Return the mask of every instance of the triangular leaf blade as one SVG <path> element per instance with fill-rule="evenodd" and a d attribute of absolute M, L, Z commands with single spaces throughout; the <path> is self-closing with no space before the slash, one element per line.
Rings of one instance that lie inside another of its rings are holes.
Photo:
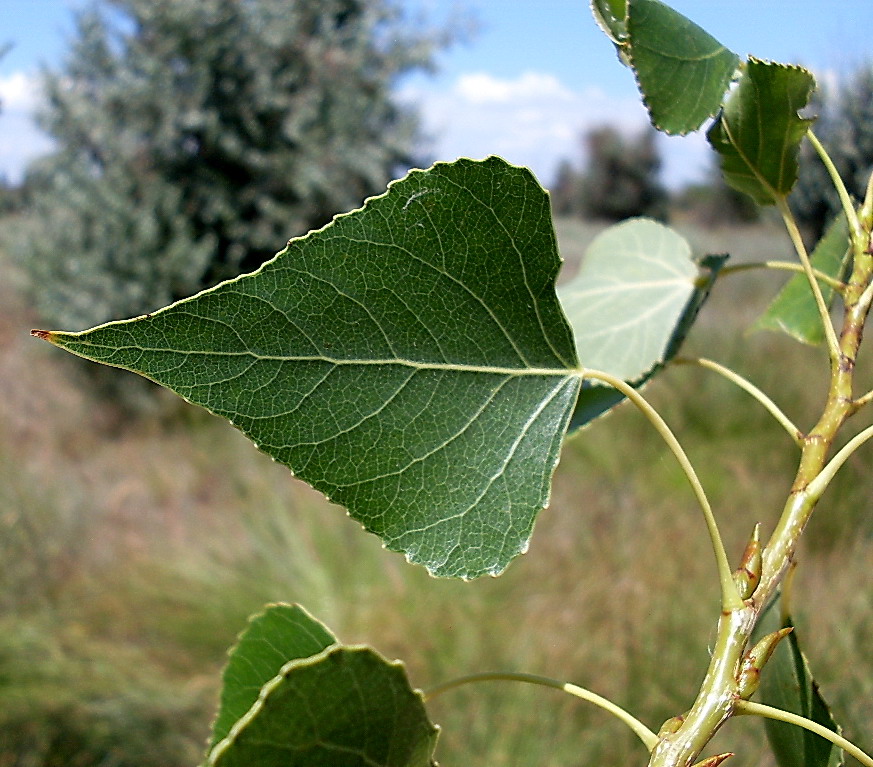
<path fill-rule="evenodd" d="M 210 750 L 220 741 L 228 736 L 232 728 L 257 702 L 261 689 L 282 671 L 284 665 L 292 660 L 312 657 L 338 642 L 329 630 L 298 605 L 277 604 L 268 606 L 263 613 L 253 617 L 231 653 L 223 675 L 220 707 L 213 728 Z"/>
<path fill-rule="evenodd" d="M 819 346 L 825 339 L 821 318 L 807 278 L 802 274 L 797 274 L 789 279 L 761 317 L 757 320 L 752 329 L 779 331 L 786 333 L 802 343 Z M 841 213 L 830 226 L 810 257 L 812 267 L 838 280 L 842 277 L 850 251 L 848 223 Z M 834 288 L 824 283 L 819 284 L 826 304 L 830 306 L 834 297 Z"/>
<path fill-rule="evenodd" d="M 834 719 L 813 677 L 806 657 L 800 647 L 800 639 L 790 615 L 780 615 L 778 599 L 768 607 L 756 630 L 759 637 L 785 627 L 794 627 L 794 631 L 780 642 L 762 673 L 758 696 L 763 703 L 807 718 L 838 733 L 841 731 Z M 767 718 L 765 723 L 768 739 L 779 767 L 841 767 L 844 763 L 843 751 L 828 741 L 802 728 Z"/>
<path fill-rule="evenodd" d="M 335 501 L 386 544 L 437 575 L 469 578 L 502 572 L 514 556 L 526 550 L 536 515 L 548 502 L 551 477 L 580 382 L 572 337 L 553 288 L 560 265 L 547 195 L 528 171 L 491 157 L 484 161 L 462 160 L 411 173 L 357 211 L 340 216 L 323 229 L 296 240 L 256 272 L 225 283 L 152 314 L 79 333 L 35 333 L 76 354 L 143 374 L 231 421 L 265 451 Z"/>
<path fill-rule="evenodd" d="M 769 205 L 787 196 L 797 179 L 799 145 L 813 120 L 801 117 L 799 113 L 807 104 L 816 83 L 812 74 L 802 67 L 785 65 L 749 58 L 737 88 L 730 95 L 719 118 L 708 132 L 709 142 L 719 154 L 725 180 L 734 188 L 751 196 L 758 204 Z"/>
<path fill-rule="evenodd" d="M 717 113 L 739 62 L 739 57 L 689 19 L 658 0 L 627 0 L 627 34 L 631 64 L 635 72 L 640 90 L 654 126 L 669 134 L 684 134 L 698 129 L 704 121 Z"/>
<path fill-rule="evenodd" d="M 241 767 L 256 764 L 265 767 L 331 767 L 339 763 L 351 767 L 431 767 L 438 729 L 428 718 L 421 694 L 411 687 L 401 662 L 390 662 L 369 647 L 339 645 L 332 641 L 325 648 L 312 654 L 298 655 L 332 638 L 329 631 L 299 607 L 275 604 L 254 620 L 231 655 L 231 663 L 243 676 L 225 674 L 225 686 L 240 686 L 246 697 L 253 697 L 251 705 L 213 740 L 206 762 L 211 767 Z M 259 686 L 256 681 L 286 650 L 291 655 Z"/>

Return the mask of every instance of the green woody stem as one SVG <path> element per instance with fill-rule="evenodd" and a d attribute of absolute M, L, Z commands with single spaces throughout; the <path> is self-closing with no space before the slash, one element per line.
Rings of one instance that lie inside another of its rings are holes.
<path fill-rule="evenodd" d="M 708 742 L 725 721 L 740 710 L 739 673 L 749 640 L 762 609 L 774 595 L 792 561 L 802 532 L 829 478 L 847 456 L 842 451 L 828 469 L 828 456 L 839 429 L 858 408 L 853 392 L 855 362 L 871 300 L 870 284 L 873 279 L 873 250 L 871 246 L 869 217 L 861 215 L 862 237 L 852 237 L 854 263 L 853 272 L 844 290 L 844 318 L 836 349 L 832 350 L 830 385 L 827 399 L 818 422 L 801 440 L 802 450 L 798 470 L 780 519 L 763 552 L 761 579 L 751 596 L 737 609 L 723 610 L 719 621 L 717 638 L 708 670 L 693 705 L 675 732 L 665 732 L 651 754 L 649 767 L 690 767 Z M 871 435 L 867 429 L 851 444 L 853 450 Z"/>

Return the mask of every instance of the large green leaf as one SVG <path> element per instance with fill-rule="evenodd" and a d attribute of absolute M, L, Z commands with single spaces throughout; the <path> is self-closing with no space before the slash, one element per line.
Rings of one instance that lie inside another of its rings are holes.
<path fill-rule="evenodd" d="M 800 647 L 800 640 L 796 627 L 777 647 L 762 673 L 758 696 L 763 703 L 807 718 L 838 733 L 840 729 L 827 706 L 811 673 L 808 662 Z M 765 722 L 768 739 L 780 767 L 840 767 L 844 764 L 843 751 L 824 739 L 800 727 L 767 718 Z M 795 626 L 789 615 L 781 615 L 778 601 L 770 605 L 756 628 L 756 636 L 760 637 L 784 627 Z"/>
<path fill-rule="evenodd" d="M 669 134 L 684 134 L 698 129 L 706 119 L 717 113 L 739 62 L 739 57 L 690 20 L 658 0 L 628 0 L 626 21 L 630 60 L 636 75 L 640 90 L 654 126 Z"/>
<path fill-rule="evenodd" d="M 575 279 L 560 288 L 558 293 L 574 331 L 578 353 L 588 368 L 601 370 L 639 387 L 677 353 L 727 256 L 709 256 L 700 265 L 692 258 L 690 245 L 681 235 L 660 223 L 647 219 L 633 219 L 608 228 L 590 244 Z M 583 426 L 623 401 L 624 395 L 593 380 L 585 380 L 571 422 L 571 430 Z"/>
<path fill-rule="evenodd" d="M 798 112 L 805 107 L 815 86 L 815 80 L 809 71 L 800 67 L 783 65 L 750 58 L 737 87 L 730 95 L 718 120 L 708 132 L 708 140 L 719 154 L 724 177 L 732 187 L 751 196 L 761 205 L 767 205 L 787 196 L 797 179 L 799 145 L 813 120 L 801 117 Z"/>
<path fill-rule="evenodd" d="M 224 671 L 220 707 L 213 728 L 210 750 L 220 741 L 228 736 L 234 724 L 244 716 L 256 702 L 264 685 L 278 675 L 288 661 L 312 657 L 338 641 L 328 629 L 297 605 L 270 605 L 262 614 L 254 617 L 231 652 L 228 664 Z"/>
<path fill-rule="evenodd" d="M 824 342 L 824 331 L 818 309 L 807 278 L 802 274 L 795 274 L 785 285 L 764 313 L 756 322 L 752 329 L 782 331 L 805 344 L 818 345 Z M 850 252 L 848 224 L 844 215 L 840 214 L 819 242 L 811 256 L 811 263 L 814 268 L 834 278 L 842 278 Z M 834 290 L 828 284 L 820 283 L 823 296 L 829 307 L 834 297 Z"/>
<path fill-rule="evenodd" d="M 223 707 L 206 764 L 217 767 L 336 767 L 431 767 L 438 730 L 427 717 L 421 694 L 411 688 L 401 663 L 388 661 L 369 647 L 337 645 L 328 631 L 301 608 L 276 604 L 254 619 L 234 650 L 224 680 Z M 224 721 L 224 700 L 252 700 L 234 721 Z M 331 641 L 320 651 L 314 649 L 327 640 Z M 261 680 L 272 667 L 273 673 Z"/>
<path fill-rule="evenodd" d="M 548 501 L 551 478 L 580 384 L 572 334 L 553 289 L 560 264 L 547 195 L 528 171 L 493 157 L 481 162 L 462 160 L 411 173 L 357 211 L 339 216 L 327 227 L 297 240 L 256 272 L 225 283 L 149 315 L 76 333 L 37 331 L 37 335 L 81 356 L 141 373 L 231 421 L 262 449 L 334 500 L 386 544 L 438 575 L 468 578 L 501 572 L 513 557 L 526 549 L 536 516 Z"/>

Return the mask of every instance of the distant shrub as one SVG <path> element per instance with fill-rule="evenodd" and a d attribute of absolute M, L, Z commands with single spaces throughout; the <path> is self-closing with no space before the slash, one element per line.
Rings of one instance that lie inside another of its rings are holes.
<path fill-rule="evenodd" d="M 635 216 L 647 216 L 659 219 L 666 219 L 668 195 L 659 178 L 661 159 L 657 148 L 655 130 L 647 129 L 635 136 L 628 138 L 612 126 L 603 126 L 581 135 L 580 142 L 586 162 L 583 172 L 577 171 L 568 159 L 560 164 L 551 190 L 553 209 L 557 215 L 572 216 L 609 221 L 616 221 Z"/>

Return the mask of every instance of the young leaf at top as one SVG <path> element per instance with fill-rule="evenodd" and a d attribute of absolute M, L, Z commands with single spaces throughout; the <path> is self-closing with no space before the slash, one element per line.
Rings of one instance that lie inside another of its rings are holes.
<path fill-rule="evenodd" d="M 737 87 L 729 96 L 718 119 L 708 133 L 709 142 L 719 154 L 725 180 L 734 188 L 751 196 L 759 205 L 768 205 L 787 196 L 797 179 L 799 145 L 813 120 L 801 117 L 798 112 L 806 106 L 815 84 L 812 74 L 801 67 L 778 64 L 750 58 Z"/>
<path fill-rule="evenodd" d="M 574 332 L 578 354 L 588 368 L 601 370 L 637 386 L 642 385 L 666 362 L 676 355 L 726 257 L 708 257 L 703 264 L 704 273 L 702 277 L 686 240 L 674 230 L 650 219 L 632 219 L 609 228 L 595 238 L 584 255 L 579 271 L 573 280 L 559 288 L 558 294 Z M 571 429 L 579 428 L 614 407 L 625 398 L 620 393 L 595 381 L 584 381 L 571 422 Z"/>
<path fill-rule="evenodd" d="M 571 335 L 553 287 L 560 264 L 547 194 L 529 172 L 493 157 L 483 161 L 462 160 L 411 173 L 360 208 L 297 240 L 258 270 L 143 317 L 106 324 L 82 333 L 35 331 L 36 335 L 85 358 L 135 371 L 230 420 L 263 450 L 338 503 L 386 544 L 437 575 L 469 578 L 501 572 L 527 546 L 536 516 L 548 501 L 551 479 L 581 378 Z"/>
<path fill-rule="evenodd" d="M 764 704 L 805 717 L 837 733 L 841 731 L 822 696 L 810 670 L 808 662 L 801 648 L 796 628 L 777 647 L 762 673 L 758 696 Z M 767 718 L 765 724 L 769 742 L 780 767 L 842 767 L 844 760 L 843 751 L 828 741 L 809 731 L 795 725 Z M 780 616 L 779 601 L 773 601 L 756 628 L 756 636 L 760 637 L 784 627 L 794 626 L 789 615 Z"/>
<path fill-rule="evenodd" d="M 206 763 L 211 767 L 332 767 L 339 764 L 349 767 L 430 767 L 439 729 L 428 720 L 421 695 L 411 688 L 401 663 L 388 661 L 369 647 L 338 645 L 325 627 L 297 606 L 273 605 L 254 619 L 234 649 L 224 678 L 223 703 Z M 231 721 L 227 701 L 251 701 L 247 708 L 233 706 L 239 717 Z"/>
<path fill-rule="evenodd" d="M 820 315 L 807 278 L 804 274 L 795 274 L 785 285 L 764 313 L 753 326 L 753 330 L 771 330 L 784 332 L 801 342 L 812 345 L 818 345 L 824 342 L 825 338 Z M 848 224 L 844 215 L 840 214 L 829 227 L 810 257 L 813 268 L 840 280 L 845 272 L 850 254 Z M 831 286 L 821 282 L 821 290 L 828 307 L 832 302 L 835 292 Z"/>
<path fill-rule="evenodd" d="M 630 60 L 653 125 L 668 134 L 684 134 L 698 129 L 706 119 L 717 113 L 739 63 L 739 57 L 686 17 L 657 0 L 627 0 L 627 38 Z"/>
<path fill-rule="evenodd" d="M 602 30 L 616 45 L 620 45 L 626 40 L 627 30 L 625 21 L 627 12 L 627 0 L 591 0 L 591 8 L 595 21 Z"/>

